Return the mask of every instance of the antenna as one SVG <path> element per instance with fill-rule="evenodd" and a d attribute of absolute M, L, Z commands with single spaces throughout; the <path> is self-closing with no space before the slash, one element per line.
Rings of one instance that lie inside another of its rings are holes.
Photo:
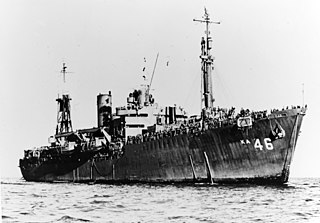
<path fill-rule="evenodd" d="M 205 8 L 204 7 L 205 13 L 203 17 L 204 20 L 193 19 L 193 21 L 202 22 L 209 23 L 220 24 L 220 21 L 215 22 L 211 21 L 210 20 L 208 12 L 207 14 L 207 9 Z"/>
<path fill-rule="evenodd" d="M 67 68 L 65 64 L 66 63 L 63 63 L 63 67 L 61 71 L 62 74 L 63 72 L 63 81 L 65 84 L 65 80 L 66 68 Z"/>
<path fill-rule="evenodd" d="M 66 81 L 66 76 L 65 78 L 66 73 L 74 73 L 72 72 L 68 72 L 66 71 L 67 67 L 65 62 L 63 62 L 63 66 L 61 71 L 59 72 L 63 74 L 63 83 L 67 82 Z"/>
<path fill-rule="evenodd" d="M 206 31 L 205 31 L 207 39 L 208 39 L 210 33 L 209 30 L 209 24 L 220 24 L 220 21 L 215 21 L 217 22 L 211 21 L 210 20 L 208 12 L 207 14 L 207 9 L 205 8 L 204 7 L 205 13 L 203 17 L 204 20 L 194 19 L 192 20 L 194 21 L 202 23 L 206 23 Z"/>

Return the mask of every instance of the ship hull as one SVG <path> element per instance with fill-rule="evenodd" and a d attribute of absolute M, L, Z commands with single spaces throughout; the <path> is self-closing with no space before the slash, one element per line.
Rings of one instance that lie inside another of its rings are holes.
<path fill-rule="evenodd" d="M 77 168 L 84 164 L 98 152 L 95 151 L 88 151 L 84 152 L 75 152 L 70 154 L 60 155 L 60 157 L 55 159 L 51 159 L 36 161 L 31 160 L 27 159 L 19 159 L 19 166 L 22 174 L 25 180 L 30 181 L 44 181 L 44 178 L 52 179 L 62 175 L 64 175 Z M 51 179 L 47 181 L 52 181 Z"/>
<path fill-rule="evenodd" d="M 252 127 L 240 128 L 236 125 L 231 125 L 190 133 L 178 134 L 148 141 L 124 146 L 124 155 L 119 158 L 109 159 L 97 156 L 63 174 L 46 174 L 30 179 L 38 181 L 61 181 L 115 183 L 156 182 L 166 183 L 177 182 L 202 182 L 225 183 L 245 183 L 282 184 L 288 181 L 290 166 L 293 156 L 304 113 L 303 109 L 293 109 L 274 113 L 267 118 L 258 120 L 253 123 Z M 286 135 L 279 138 L 273 138 L 272 131 L 279 124 Z"/>

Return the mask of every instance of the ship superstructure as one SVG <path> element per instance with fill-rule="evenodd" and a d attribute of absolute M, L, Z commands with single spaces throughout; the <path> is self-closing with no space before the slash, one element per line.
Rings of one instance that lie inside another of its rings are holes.
<path fill-rule="evenodd" d="M 203 19 L 194 21 L 205 23 L 206 27 L 205 37 L 201 38 L 201 51 L 202 109 L 199 116 L 190 116 L 179 106 L 159 106 L 150 91 L 158 56 L 158 54 L 150 83 L 145 78 L 143 84 L 129 93 L 124 106 L 112 108 L 112 92 L 97 95 L 97 127 L 79 130 L 72 130 L 70 110 L 70 97 L 66 93 L 57 99 L 58 105 L 58 113 L 56 134 L 50 138 L 50 145 L 32 150 L 26 150 L 24 158 L 20 160 L 20 168 L 25 179 L 33 181 L 62 181 L 85 182 L 89 181 L 109 183 L 118 182 L 224 182 L 284 183 L 288 181 L 289 170 L 306 107 L 299 106 L 268 112 L 267 110 L 255 112 L 248 109 L 242 109 L 238 113 L 234 107 L 228 109 L 215 107 L 212 86 L 212 75 L 214 58 L 211 53 L 212 45 L 212 40 L 209 29 L 209 24 L 220 24 L 210 20 L 209 15 L 206 10 Z M 64 73 L 66 67 L 64 63 L 63 68 Z"/>

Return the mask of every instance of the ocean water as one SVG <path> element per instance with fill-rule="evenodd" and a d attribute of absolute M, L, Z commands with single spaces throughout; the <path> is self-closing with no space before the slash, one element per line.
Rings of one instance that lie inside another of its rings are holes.
<path fill-rule="evenodd" d="M 320 178 L 292 178 L 286 186 L 232 185 L 212 185 L 206 184 L 170 185 L 148 184 L 122 185 L 86 184 L 64 183 L 41 183 L 27 182 L 22 179 L 1 179 L 1 188 L 2 222 L 218 222 L 314 222 L 320 222 Z"/>

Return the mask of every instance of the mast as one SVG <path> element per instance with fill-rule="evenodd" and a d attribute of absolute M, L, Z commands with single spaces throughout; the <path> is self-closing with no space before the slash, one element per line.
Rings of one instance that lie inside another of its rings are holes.
<path fill-rule="evenodd" d="M 203 20 L 194 19 L 192 20 L 197 22 L 204 23 L 205 23 L 206 27 L 205 33 L 205 37 L 202 37 L 201 44 L 201 53 L 200 57 L 201 61 L 201 75 L 202 85 L 203 89 L 201 89 L 202 93 L 202 97 L 201 104 L 203 100 L 204 102 L 204 107 L 202 103 L 203 117 L 204 118 L 206 118 L 210 114 L 213 107 L 214 97 L 213 99 L 212 80 L 212 72 L 214 68 L 213 66 L 214 58 L 211 54 L 210 50 L 212 49 L 212 39 L 210 35 L 209 26 L 209 24 L 220 24 L 220 22 L 214 22 L 210 20 L 209 15 L 205 7 L 205 12 L 203 18 Z"/>
<path fill-rule="evenodd" d="M 71 99 L 68 94 L 64 93 L 62 93 L 62 97 L 58 96 L 58 97 L 56 100 L 58 104 L 57 120 L 56 135 L 59 134 L 70 132 L 72 132 L 71 113 L 71 109 L 70 103 Z M 69 72 L 66 72 L 66 68 L 67 68 L 65 63 L 63 63 L 63 66 L 61 72 L 63 75 L 63 81 L 65 84 L 65 74 Z"/>

